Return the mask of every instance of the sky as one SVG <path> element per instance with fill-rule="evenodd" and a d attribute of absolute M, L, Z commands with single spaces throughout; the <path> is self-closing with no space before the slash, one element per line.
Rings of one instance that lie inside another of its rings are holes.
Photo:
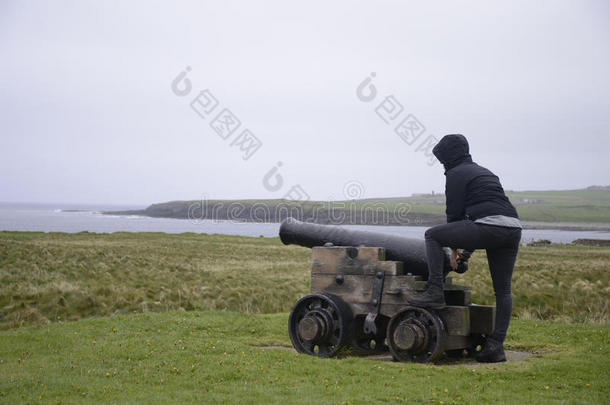
<path fill-rule="evenodd" d="M 497 174 L 506 190 L 572 189 L 610 184 L 610 12 L 608 1 L 343 1 L 53 1 L 1 1 L 0 6 L 0 201 L 138 204 L 190 199 L 280 198 L 330 200 L 402 196 L 444 190 L 443 167 L 430 157 L 430 149 L 444 134 L 461 133 L 469 139 L 473 160 Z"/>

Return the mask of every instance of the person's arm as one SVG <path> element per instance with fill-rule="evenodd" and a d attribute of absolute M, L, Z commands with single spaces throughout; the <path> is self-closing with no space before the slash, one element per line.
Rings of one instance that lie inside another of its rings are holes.
<path fill-rule="evenodd" d="M 457 261 L 459 254 L 457 250 L 458 249 L 451 249 L 450 262 L 450 266 L 454 271 L 457 270 L 458 266 L 458 262 Z"/>
<path fill-rule="evenodd" d="M 453 172 L 454 173 L 448 172 L 446 180 L 446 188 L 445 192 L 446 198 L 446 209 L 447 223 L 458 221 L 465 219 L 466 182 L 464 178 L 457 173 Z"/>

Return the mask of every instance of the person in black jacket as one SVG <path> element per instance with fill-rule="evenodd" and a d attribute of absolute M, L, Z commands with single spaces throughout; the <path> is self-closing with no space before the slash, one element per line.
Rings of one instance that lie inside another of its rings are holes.
<path fill-rule="evenodd" d="M 516 209 L 507 198 L 497 176 L 487 169 L 474 163 L 469 153 L 469 146 L 465 136 L 458 134 L 444 136 L 432 151 L 444 166 L 446 179 L 446 206 L 447 224 L 436 226 L 428 229 L 425 234 L 426 252 L 429 274 L 427 290 L 419 295 L 407 298 L 411 305 L 435 308 L 445 307 L 443 288 L 443 247 L 452 248 L 451 267 L 456 270 L 458 260 L 467 260 L 470 253 L 476 249 L 486 249 L 491 276 L 496 299 L 496 318 L 494 331 L 486 340 L 481 351 L 477 356 L 477 360 L 483 362 L 497 362 L 506 360 L 503 348 L 512 310 L 511 280 L 521 237 L 521 226 Z M 463 257 L 456 249 L 463 248 L 467 252 Z"/>

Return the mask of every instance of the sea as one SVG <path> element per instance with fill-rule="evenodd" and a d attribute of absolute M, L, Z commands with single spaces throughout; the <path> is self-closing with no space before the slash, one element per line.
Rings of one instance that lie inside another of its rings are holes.
<path fill-rule="evenodd" d="M 237 235 L 259 237 L 278 237 L 279 223 L 240 222 L 227 220 L 198 220 L 163 218 L 156 218 L 134 215 L 105 215 L 103 211 L 133 210 L 146 208 L 142 206 L 124 205 L 95 205 L 60 203 L 47 204 L 15 203 L 0 203 L 0 231 L 26 231 L 75 233 L 82 232 L 100 233 L 131 232 L 195 233 Z M 610 239 L 610 232 L 602 231 L 584 231 L 541 229 L 525 229 L 522 234 L 522 243 L 543 239 L 547 239 L 554 243 L 570 243 L 574 240 L 582 238 L 597 239 Z M 344 225 L 343 225 L 347 229 L 369 230 L 405 236 L 422 238 L 427 227 L 413 226 Z"/>

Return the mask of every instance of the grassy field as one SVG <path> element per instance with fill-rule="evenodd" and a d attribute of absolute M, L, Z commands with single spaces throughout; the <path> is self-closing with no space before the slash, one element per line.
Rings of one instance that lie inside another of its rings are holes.
<path fill-rule="evenodd" d="M 608 313 L 610 248 L 563 245 L 522 248 L 514 278 L 515 314 L 507 341 L 507 348 L 536 354 L 522 362 L 486 365 L 459 362 L 429 365 L 386 362 L 356 357 L 321 359 L 293 353 L 287 333 L 287 313 L 296 300 L 308 292 L 310 249 L 281 245 L 279 239 L 214 235 L 142 233 L 80 234 L 0 232 L 0 367 L 0 402 L 13 403 L 113 403 L 136 402 L 159 403 L 205 402 L 222 403 L 371 403 L 396 402 L 442 404 L 467 403 L 604 403 L 610 394 L 607 374 L 610 369 Z M 476 252 L 468 272 L 456 278 L 474 287 L 474 302 L 494 303 L 484 252 Z"/>
<path fill-rule="evenodd" d="M 84 317 L 109 315 L 117 313 L 201 309 L 264 313 L 285 312 L 308 288 L 308 251 L 304 248 L 283 246 L 277 239 L 215 235 L 144 233 L 82 234 L 0 232 L 0 314 L 2 327 L 19 326 L 30 323 L 79 319 Z"/>
<path fill-rule="evenodd" d="M 6 328 L 60 320 L 75 320 L 88 317 L 137 312 L 158 312 L 174 310 L 226 310 L 251 313 L 267 313 L 288 312 L 297 299 L 309 291 L 310 248 L 282 245 L 278 238 L 258 238 L 218 235 L 142 233 L 81 234 L 0 232 L 0 328 Z M 546 247 L 523 247 L 520 252 L 514 274 L 514 315 L 523 319 L 559 320 L 570 322 L 607 322 L 610 293 L 610 247 L 553 245 Z M 480 304 L 493 304 L 494 300 L 484 252 L 476 252 L 471 262 L 471 270 L 455 279 L 473 287 L 473 300 Z"/>
<path fill-rule="evenodd" d="M 559 403 L 604 404 L 610 395 L 610 384 L 607 374 L 610 369 L 609 326 L 595 324 L 571 324 L 514 320 L 507 344 L 509 348 L 534 352 L 534 356 L 521 362 L 487 365 L 458 363 L 437 365 L 387 362 L 355 357 L 320 359 L 269 346 L 290 346 L 286 331 L 287 314 L 253 315 L 226 312 L 194 312 L 124 315 L 73 322 L 61 322 L 39 327 L 31 326 L 0 332 L 0 403 L 190 403 L 349 404 L 397 403 L 454 404 L 490 403 L 523 404 Z"/>

